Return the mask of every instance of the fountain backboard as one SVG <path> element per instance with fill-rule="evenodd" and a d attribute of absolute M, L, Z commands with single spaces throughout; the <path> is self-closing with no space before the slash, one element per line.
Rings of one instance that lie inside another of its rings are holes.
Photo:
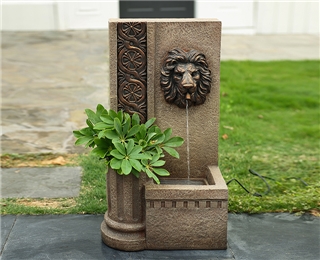
<path fill-rule="evenodd" d="M 166 169 L 171 173 L 170 178 L 164 180 L 163 184 L 157 185 L 150 181 L 145 182 L 141 218 L 132 221 L 139 221 L 144 230 L 140 227 L 139 244 L 136 248 L 126 247 L 126 238 L 109 237 L 108 224 L 102 223 L 102 236 L 105 243 L 113 247 L 124 250 L 161 249 L 227 249 L 227 241 L 228 190 L 218 167 L 219 92 L 220 72 L 221 21 L 214 19 L 114 19 L 109 21 L 110 55 L 110 103 L 112 109 L 122 109 L 129 113 L 137 112 L 143 121 L 153 117 L 157 118 L 156 124 L 163 129 L 171 127 L 174 135 L 178 135 L 189 141 L 177 149 L 181 159 L 166 158 Z M 121 224 L 121 218 L 111 220 L 118 223 L 112 229 Z M 186 126 L 186 106 L 188 110 L 188 130 Z M 128 244 L 132 243 L 128 237 Z"/>

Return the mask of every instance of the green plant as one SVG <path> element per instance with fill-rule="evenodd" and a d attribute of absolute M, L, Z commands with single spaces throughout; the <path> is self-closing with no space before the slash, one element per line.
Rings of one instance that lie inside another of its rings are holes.
<path fill-rule="evenodd" d="M 145 123 L 140 123 L 140 118 L 136 113 L 131 116 L 127 113 L 120 111 L 116 112 L 112 110 L 106 110 L 100 103 L 95 112 L 89 109 L 85 110 L 88 118 L 86 121 L 87 127 L 77 131 L 72 131 L 77 139 L 75 144 L 93 148 L 92 154 L 106 160 L 106 165 L 115 170 L 121 175 L 127 175 L 133 173 L 138 179 L 141 172 L 145 172 L 149 178 L 153 178 L 159 185 L 160 182 L 158 176 L 167 176 L 171 174 L 163 168 L 165 161 L 160 159 L 164 157 L 164 151 L 175 158 L 179 158 L 179 154 L 174 148 L 182 145 L 184 141 L 181 137 L 171 137 L 172 129 L 169 128 L 162 132 L 160 128 L 154 124 L 156 118 L 151 118 Z"/>

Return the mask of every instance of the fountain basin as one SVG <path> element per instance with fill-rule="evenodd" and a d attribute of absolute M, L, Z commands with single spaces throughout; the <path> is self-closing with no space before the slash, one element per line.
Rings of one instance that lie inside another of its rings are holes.
<path fill-rule="evenodd" d="M 192 178 L 188 179 L 176 178 L 160 178 L 161 184 L 164 185 L 209 185 L 207 179 L 205 178 Z"/>
<path fill-rule="evenodd" d="M 173 179 L 171 183 L 169 179 L 165 180 L 162 184 L 158 185 L 148 181 L 145 186 L 146 218 L 146 248 L 159 250 L 170 249 L 227 249 L 227 228 L 228 206 L 228 190 L 218 166 L 209 166 L 207 171 L 204 175 L 201 185 L 201 180 L 196 183 L 188 183 L 186 179 L 181 184 Z"/>

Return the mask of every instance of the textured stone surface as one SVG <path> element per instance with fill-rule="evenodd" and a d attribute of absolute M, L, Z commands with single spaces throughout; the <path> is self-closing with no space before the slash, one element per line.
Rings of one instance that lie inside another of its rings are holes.
<path fill-rule="evenodd" d="M 141 174 L 140 179 L 138 179 L 132 174 L 127 176 L 118 174 L 110 168 L 107 174 L 107 186 L 108 210 L 104 216 L 104 220 L 101 225 L 101 232 L 103 241 L 111 247 L 127 251 L 132 251 L 143 250 L 145 247 L 145 217 L 144 186 L 146 179 L 145 175 Z"/>
<path fill-rule="evenodd" d="M 1 226 L 0 224 L 1 230 L 1 248 L 0 255 L 2 254 L 4 247 L 7 242 L 7 240 L 14 225 L 17 217 L 12 215 L 8 215 L 4 216 L 1 216 Z"/>
<path fill-rule="evenodd" d="M 204 54 L 212 77 L 211 91 L 203 105 L 189 107 L 190 178 L 207 178 L 210 185 L 160 185 L 146 184 L 146 248 L 151 249 L 227 249 L 227 227 L 228 197 L 227 188 L 218 167 L 219 92 L 220 74 L 220 58 L 221 22 L 215 19 L 114 19 L 109 22 L 110 36 L 110 56 L 111 64 L 110 68 L 111 108 L 118 109 L 119 100 L 124 96 L 123 91 L 118 92 L 123 83 L 123 78 L 130 80 L 138 77 L 142 69 L 137 66 L 128 67 L 128 61 L 123 59 L 124 55 L 117 47 L 127 46 L 125 55 L 132 56 L 131 63 L 144 64 L 142 55 L 138 49 L 130 46 L 144 46 L 145 42 L 138 41 L 145 24 L 147 25 L 147 112 L 148 118 L 155 116 L 157 119 L 156 123 L 161 129 L 173 128 L 173 134 L 181 136 L 187 141 L 186 119 L 186 110 L 166 102 L 160 84 L 160 71 L 162 67 L 163 60 L 172 49 L 179 48 L 187 51 L 194 49 Z M 166 158 L 166 168 L 171 173 L 170 178 L 188 178 L 188 169 L 187 142 L 178 149 L 180 156 L 180 160 L 171 157 Z M 123 248 L 121 240 L 103 224 L 102 229 L 104 242 L 114 247 Z M 116 183 L 109 182 L 108 188 L 111 197 L 119 198 L 124 197 L 115 190 Z M 118 24 L 128 29 L 131 36 L 127 36 L 119 42 L 118 34 L 124 34 L 119 28 Z M 142 93 L 143 87 L 136 83 L 136 90 L 135 95 Z M 132 107 L 139 107 L 138 102 L 132 101 Z M 126 224 L 124 219 L 117 219 L 118 223 Z M 122 67 L 126 67 L 126 75 L 122 74 Z M 108 225 L 108 213 L 105 223 Z M 113 207 L 112 199 L 109 203 Z M 129 184 L 127 189 L 132 190 Z M 180 240 L 181 236 L 187 239 Z M 108 232 L 109 236 L 103 234 Z M 211 166 L 209 171 L 207 166 Z"/>
<path fill-rule="evenodd" d="M 108 97 L 109 92 L 107 43 L 108 31 L 70 31 L 66 32 L 56 31 L 46 32 L 2 32 L 2 100 L 1 104 L 2 114 L 2 126 L 1 147 L 2 153 L 68 153 L 82 152 L 83 148 L 75 147 L 72 131 L 84 127 L 86 116 L 84 112 L 85 108 L 95 109 L 97 104 L 101 103 L 107 107 L 109 106 Z"/>
<path fill-rule="evenodd" d="M 287 213 L 281 214 L 268 213 L 264 214 L 255 214 L 251 215 L 243 214 L 236 215 L 232 214 L 229 215 L 228 232 L 228 242 L 230 247 L 235 255 L 235 259 L 251 259 L 268 260 L 272 259 L 291 260 L 297 260 L 304 259 L 309 260 L 320 259 L 320 253 L 319 249 L 320 239 L 320 218 L 307 214 L 300 216 Z"/>
<path fill-rule="evenodd" d="M 227 187 L 223 180 L 222 176 L 217 167 L 210 167 L 210 171 L 208 179 L 209 185 L 166 185 L 162 184 L 158 185 L 150 183 L 146 183 L 146 245 L 148 249 L 227 249 L 227 243 L 228 195 Z"/>
<path fill-rule="evenodd" d="M 71 197 L 75 197 L 79 195 L 81 178 L 81 167 L 39 167 L 37 168 L 14 168 L 2 169 L 0 174 L 1 178 L 1 198 L 50 198 Z"/>
<path fill-rule="evenodd" d="M 163 59 L 169 51 L 176 47 L 187 50 L 196 49 L 205 54 L 212 77 L 212 82 L 211 93 L 207 95 L 207 101 L 202 105 L 190 108 L 189 113 L 190 155 L 191 177 L 204 177 L 207 165 L 218 165 L 218 137 L 219 115 L 219 98 L 220 64 L 221 22 L 214 19 L 205 20 L 197 19 L 167 19 L 163 20 L 157 19 L 137 19 L 136 21 L 147 22 L 147 67 L 148 79 L 147 83 L 148 99 L 148 117 L 156 116 L 157 120 L 156 123 L 160 128 L 165 129 L 169 127 L 173 128 L 173 134 L 181 136 L 186 140 L 186 111 L 173 105 L 169 104 L 164 100 L 164 96 L 160 86 L 160 72 Z M 181 177 L 185 178 L 187 175 L 187 166 L 186 141 L 183 146 L 179 147 L 180 159 L 166 157 L 166 167 L 171 174 L 171 177 Z M 113 45 L 116 43 L 117 27 L 117 22 L 134 21 L 127 19 L 112 19 L 109 24 L 110 32 L 110 60 L 116 60 L 117 50 Z M 117 75 L 115 66 L 110 66 L 111 107 L 117 108 Z"/>
<path fill-rule="evenodd" d="M 136 252 L 127 252 L 113 249 L 102 243 L 100 233 L 100 225 L 104 215 L 60 215 L 26 216 L 22 215 L 16 216 L 1 216 L 1 237 L 5 231 L 7 240 L 1 242 L 4 247 L 1 257 L 2 260 L 24 259 L 29 260 L 47 259 L 60 260 L 80 259 L 87 260 L 103 259 L 126 260 L 162 260 L 167 259 L 192 260 L 196 259 L 207 260 L 254 260 L 258 259 L 265 260 L 275 259 L 288 260 L 312 260 L 320 258 L 319 246 L 320 218 L 309 215 L 298 216 L 286 213 L 282 214 L 259 214 L 255 215 L 239 214 L 228 214 L 228 250 L 147 250 Z M 5 224 L 9 226 L 9 230 L 5 228 Z"/>

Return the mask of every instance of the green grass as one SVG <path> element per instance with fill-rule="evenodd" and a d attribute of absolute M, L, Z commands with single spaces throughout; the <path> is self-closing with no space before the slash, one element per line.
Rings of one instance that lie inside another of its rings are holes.
<path fill-rule="evenodd" d="M 78 156 L 78 163 L 83 169 L 81 188 L 79 197 L 73 198 L 49 199 L 1 199 L 1 214 L 27 214 L 31 215 L 48 214 L 96 214 L 103 213 L 107 210 L 106 197 L 106 167 L 103 161 L 100 161 L 95 157 L 84 155 Z"/>
<path fill-rule="evenodd" d="M 306 212 L 310 211 L 319 215 L 319 199 L 320 195 L 319 168 L 320 112 L 319 107 L 319 61 L 279 61 L 275 62 L 227 61 L 221 63 L 220 133 L 219 152 L 219 166 L 226 181 L 234 178 L 241 182 L 251 193 L 264 193 L 267 189 L 262 180 L 248 172 L 250 168 L 261 174 L 275 180 L 267 180 L 271 189 L 269 193 L 259 198 L 246 193 L 236 182 L 229 183 L 229 211 L 254 213 L 263 212 Z M 79 164 L 83 167 L 83 176 L 80 196 L 74 199 L 44 200 L 42 204 L 48 203 L 48 207 L 24 206 L 20 199 L 8 199 L 1 202 L 1 214 L 41 214 L 102 213 L 106 212 L 105 175 L 106 170 L 103 162 L 87 156 L 81 156 Z M 51 201 L 56 201 L 59 206 L 50 207 Z M 308 184 L 307 186 L 295 178 L 300 178 Z M 34 199 L 26 201 L 32 203 Z"/>
<path fill-rule="evenodd" d="M 248 172 L 249 167 L 262 175 L 276 180 L 267 180 L 271 188 L 270 193 L 262 197 L 256 197 L 249 195 L 235 182 L 229 183 L 229 210 L 233 212 L 273 212 L 284 211 L 291 212 L 308 211 L 312 209 L 319 209 L 319 190 L 320 186 L 319 175 L 319 61 L 242 62 L 222 62 L 221 66 L 220 135 L 226 134 L 228 138 L 219 140 L 219 162 L 220 168 L 226 180 L 235 178 L 243 184 L 249 191 L 263 193 L 267 190 L 262 180 Z M 291 178 L 302 178 L 309 186 L 305 186 L 302 182 Z"/>

